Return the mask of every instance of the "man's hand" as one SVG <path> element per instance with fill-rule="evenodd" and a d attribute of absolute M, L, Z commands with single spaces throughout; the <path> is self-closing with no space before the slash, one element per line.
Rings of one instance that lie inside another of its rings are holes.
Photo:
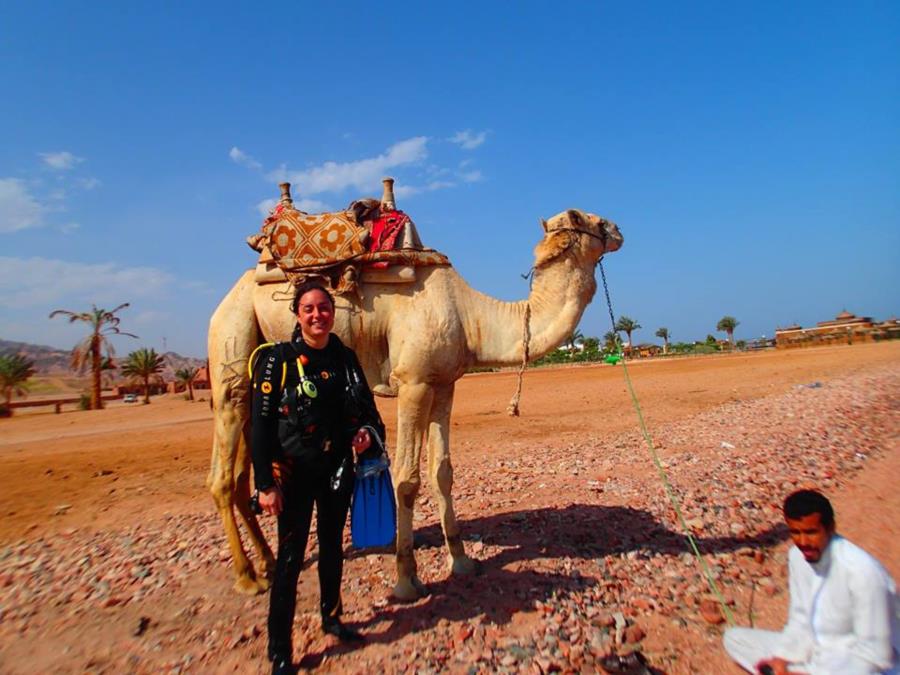
<path fill-rule="evenodd" d="M 360 428 L 352 439 L 352 449 L 356 454 L 360 454 L 366 451 L 370 447 L 372 440 L 369 431 L 364 428 Z"/>
<path fill-rule="evenodd" d="M 260 506 L 264 512 L 270 515 L 277 516 L 280 514 L 283 508 L 283 496 L 280 488 L 276 485 L 264 491 L 260 492 L 258 497 Z"/>
<path fill-rule="evenodd" d="M 774 656 L 773 658 L 761 661 L 756 664 L 757 673 L 761 675 L 794 675 L 788 669 L 789 662 L 783 659 Z"/>

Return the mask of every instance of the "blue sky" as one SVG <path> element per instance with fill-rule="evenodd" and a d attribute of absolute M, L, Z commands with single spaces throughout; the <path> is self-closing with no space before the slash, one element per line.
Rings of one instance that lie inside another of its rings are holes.
<path fill-rule="evenodd" d="M 342 208 L 355 197 L 379 194 L 382 174 L 397 177 L 398 203 L 414 219 L 425 242 L 447 254 L 472 287 L 506 300 L 522 299 L 541 219 L 575 206 L 618 222 L 626 245 L 605 262 L 615 310 L 640 322 L 636 341 L 648 341 L 664 325 L 675 340 L 703 339 L 726 313 L 738 317 L 737 339 L 773 334 L 775 326 L 828 320 L 843 309 L 884 319 L 900 312 L 900 3 L 545 3 L 182 3 L 5 2 L 0 37 L 0 338 L 72 347 L 82 330 L 46 316 L 52 310 L 131 302 L 121 325 L 141 337 L 117 343 L 120 354 L 140 345 L 204 356 L 207 318 L 241 272 L 255 262 L 243 238 L 259 229 L 265 202 L 276 197 L 278 180 L 289 176 L 311 210 Z M 579 326 L 585 335 L 602 335 L 610 325 L 599 294 Z"/>

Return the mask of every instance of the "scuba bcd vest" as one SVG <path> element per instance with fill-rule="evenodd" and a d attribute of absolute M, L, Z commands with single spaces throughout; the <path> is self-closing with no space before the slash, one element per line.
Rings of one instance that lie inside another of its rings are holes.
<path fill-rule="evenodd" d="M 248 372 L 255 389 L 257 385 L 253 375 L 258 354 L 264 348 L 273 348 L 281 358 L 280 388 L 280 399 L 278 403 L 278 436 L 284 455 L 296 457 L 311 457 L 330 450 L 332 433 L 336 422 L 334 411 L 340 409 L 336 401 L 321 401 L 319 388 L 306 374 L 303 362 L 306 356 L 299 354 L 292 343 L 265 343 L 254 350 L 248 361 Z M 285 352 L 289 348 L 296 366 L 298 379 L 296 386 L 286 387 L 290 357 Z M 276 373 L 266 374 L 260 386 L 264 395 L 273 393 L 273 382 L 265 377 L 276 378 Z"/>

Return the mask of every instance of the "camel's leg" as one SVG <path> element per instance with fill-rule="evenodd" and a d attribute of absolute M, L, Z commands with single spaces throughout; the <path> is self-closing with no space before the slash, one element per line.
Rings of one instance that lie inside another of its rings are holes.
<path fill-rule="evenodd" d="M 475 563 L 465 552 L 453 506 L 452 496 L 453 474 L 449 447 L 450 418 L 455 385 L 451 384 L 434 388 L 434 398 L 427 440 L 428 458 L 428 474 L 437 503 L 442 526 L 449 552 L 449 566 L 452 574 L 470 574 L 475 568 Z"/>
<path fill-rule="evenodd" d="M 237 475 L 235 479 L 234 489 L 235 501 L 239 513 L 248 531 L 251 543 L 256 550 L 261 562 L 261 568 L 256 580 L 259 588 L 263 591 L 268 589 L 270 581 L 275 565 L 275 559 L 271 549 L 259 525 L 256 514 L 252 513 L 249 508 L 250 488 L 250 462 L 249 453 L 250 441 L 249 426 L 245 423 L 236 463 Z"/>
<path fill-rule="evenodd" d="M 259 593 L 264 585 L 259 584 L 242 544 L 234 513 L 235 498 L 240 508 L 245 507 L 249 466 L 246 450 L 240 453 L 241 441 L 249 416 L 249 379 L 247 373 L 247 360 L 258 341 L 258 328 L 253 305 L 253 272 L 246 272 L 223 300 L 211 318 L 208 343 L 209 373 L 211 381 L 214 424 L 213 459 L 207 483 L 221 517 L 232 555 L 235 575 L 235 589 L 243 593 Z M 245 482 L 240 486 L 235 480 L 235 474 Z"/>
<path fill-rule="evenodd" d="M 229 546 L 231 550 L 236 580 L 234 586 L 236 591 L 247 594 L 256 594 L 263 590 L 257 582 L 253 568 L 244 549 L 233 511 L 235 495 L 234 467 L 244 420 L 235 405 L 231 401 L 223 402 L 219 401 L 215 406 L 214 460 L 208 481 L 208 485 L 222 520 Z"/>
<path fill-rule="evenodd" d="M 398 514 L 397 527 L 397 563 L 398 579 L 393 591 L 394 596 L 400 600 L 411 601 L 425 594 L 424 586 L 417 576 L 417 568 L 413 550 L 413 509 L 420 486 L 419 462 L 433 396 L 433 389 L 427 384 L 401 384 L 399 391 L 398 410 L 397 447 L 394 465 Z"/>

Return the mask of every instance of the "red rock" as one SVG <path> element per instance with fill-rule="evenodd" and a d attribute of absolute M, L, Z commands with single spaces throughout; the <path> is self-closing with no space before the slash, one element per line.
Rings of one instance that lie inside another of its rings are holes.
<path fill-rule="evenodd" d="M 645 632 L 639 625 L 635 624 L 625 628 L 623 636 L 625 641 L 623 642 L 633 644 L 639 642 L 645 638 Z"/>
<path fill-rule="evenodd" d="M 702 617 L 706 622 L 714 625 L 721 624 L 725 620 L 719 604 L 716 600 L 708 599 L 702 599 L 699 604 L 699 610 Z"/>
<path fill-rule="evenodd" d="M 465 624 L 455 631 L 454 640 L 457 648 L 461 645 L 472 636 L 474 630 L 472 626 L 467 624 Z"/>

